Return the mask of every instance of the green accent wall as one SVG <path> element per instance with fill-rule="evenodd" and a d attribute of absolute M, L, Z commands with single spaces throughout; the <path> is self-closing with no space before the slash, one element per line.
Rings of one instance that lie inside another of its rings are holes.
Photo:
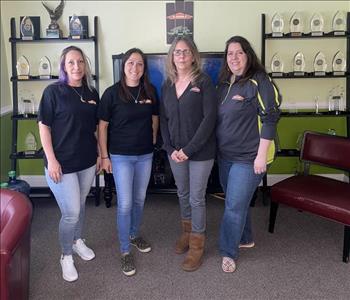
<path fill-rule="evenodd" d="M 12 129 L 11 114 L 9 113 L 2 116 L 1 115 L 0 122 L 0 173 L 0 178 L 1 182 L 3 181 L 7 181 L 8 177 L 8 171 L 10 170 L 11 166 L 11 162 L 9 158 L 9 156 L 11 152 L 11 137 Z"/>

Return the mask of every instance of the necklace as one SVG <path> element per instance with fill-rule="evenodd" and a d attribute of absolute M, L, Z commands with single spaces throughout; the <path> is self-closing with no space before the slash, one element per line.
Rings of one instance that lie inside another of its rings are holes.
<path fill-rule="evenodd" d="M 86 103 L 86 100 L 83 99 L 83 94 L 84 88 L 82 85 L 82 94 L 79 94 L 77 90 L 72 86 L 70 86 L 76 94 L 80 97 L 80 101 Z"/>
<path fill-rule="evenodd" d="M 141 89 L 141 85 L 139 85 L 138 93 L 137 94 L 136 99 L 131 92 L 130 90 L 130 94 L 133 99 L 135 104 L 139 103 L 138 102 L 138 101 L 140 94 Z"/>

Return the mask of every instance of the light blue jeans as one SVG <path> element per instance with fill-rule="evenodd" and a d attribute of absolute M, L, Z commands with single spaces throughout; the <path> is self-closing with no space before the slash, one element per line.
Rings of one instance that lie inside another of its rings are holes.
<path fill-rule="evenodd" d="M 204 233 L 206 229 L 206 211 L 205 198 L 208 180 L 214 163 L 214 159 L 199 161 L 188 160 L 183 162 L 177 163 L 172 160 L 170 156 L 168 156 L 170 164 L 177 188 L 177 192 L 180 205 L 181 219 L 191 219 L 192 223 L 192 232 L 197 233 Z"/>
<path fill-rule="evenodd" d="M 262 179 L 265 173 L 261 174 L 255 174 L 254 171 L 253 163 L 231 162 L 218 158 L 219 174 L 221 184 L 225 193 L 225 209 L 220 230 L 219 246 L 221 256 L 226 256 L 235 259 L 238 257 L 239 247 L 239 243 L 248 243 L 253 241 L 251 225 L 250 206 L 250 202 L 255 190 Z"/>
<path fill-rule="evenodd" d="M 153 153 L 142 155 L 110 155 L 111 159 L 114 180 L 116 187 L 118 208 L 117 206 L 117 227 L 119 235 L 120 249 L 121 253 L 125 253 L 130 252 L 130 237 L 132 238 L 137 237 L 142 220 L 144 204 L 146 196 L 147 188 L 149 183 L 152 166 Z"/>
<path fill-rule="evenodd" d="M 85 214 L 85 206 L 86 198 L 92 185 L 96 171 L 96 165 L 78 172 L 73 173 L 63 174 L 60 183 L 55 183 L 48 174 L 48 171 L 45 167 L 45 176 L 48 184 L 51 190 L 54 195 L 60 209 L 62 215 L 59 224 L 59 239 L 63 255 L 72 255 L 72 246 L 74 241 L 81 238 Z"/>

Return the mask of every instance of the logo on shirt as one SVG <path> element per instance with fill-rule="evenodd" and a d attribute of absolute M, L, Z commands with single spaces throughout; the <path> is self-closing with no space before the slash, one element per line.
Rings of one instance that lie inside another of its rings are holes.
<path fill-rule="evenodd" d="M 200 89 L 197 87 L 192 87 L 190 90 L 190 91 L 198 93 L 200 92 Z"/>
<path fill-rule="evenodd" d="M 245 98 L 240 95 L 235 95 L 232 97 L 232 101 L 233 100 L 243 101 L 244 99 Z"/>
<path fill-rule="evenodd" d="M 141 104 L 152 104 L 152 101 L 149 99 L 144 99 L 146 100 L 142 100 L 137 103 Z"/>
<path fill-rule="evenodd" d="M 96 105 L 96 101 L 94 100 L 87 100 L 86 102 L 90 104 Z"/>

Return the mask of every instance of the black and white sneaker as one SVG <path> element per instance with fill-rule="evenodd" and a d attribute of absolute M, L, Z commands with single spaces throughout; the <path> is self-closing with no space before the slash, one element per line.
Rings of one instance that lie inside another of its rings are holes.
<path fill-rule="evenodd" d="M 131 238 L 130 240 L 130 244 L 134 246 L 141 252 L 146 253 L 151 251 L 151 245 L 141 237 L 136 237 L 138 238 Z"/>
<path fill-rule="evenodd" d="M 128 253 L 129 254 L 122 255 L 121 260 L 121 264 L 122 272 L 127 276 L 131 276 L 135 274 L 136 273 L 136 269 L 134 263 L 133 257 L 132 255 Z"/>

